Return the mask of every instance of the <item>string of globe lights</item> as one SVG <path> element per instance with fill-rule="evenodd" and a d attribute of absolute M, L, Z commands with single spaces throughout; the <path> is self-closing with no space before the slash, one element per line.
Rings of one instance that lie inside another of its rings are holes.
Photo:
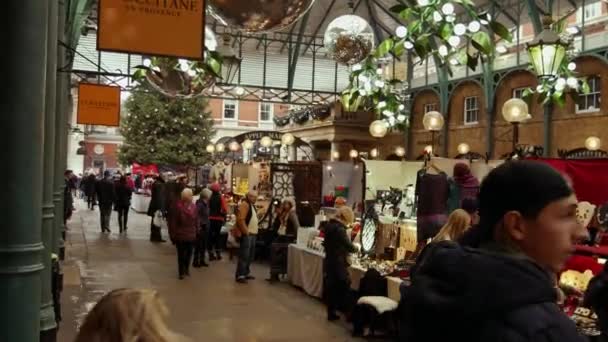
<path fill-rule="evenodd" d="M 214 161 L 221 161 L 227 159 L 231 159 L 236 162 L 240 161 L 245 162 L 252 162 L 254 157 L 258 154 L 254 153 L 257 144 L 266 150 L 261 154 L 265 156 L 268 155 L 272 161 L 276 157 L 280 157 L 280 150 L 278 155 L 273 151 L 273 147 L 279 145 L 285 149 L 287 162 L 289 159 L 289 149 L 295 144 L 296 140 L 295 136 L 290 133 L 286 133 L 281 136 L 281 141 L 275 141 L 269 136 L 264 136 L 258 141 L 250 139 L 246 139 L 241 143 L 235 140 L 230 141 L 226 144 L 221 142 L 213 144 L 208 144 L 206 147 L 206 151 L 213 156 Z"/>

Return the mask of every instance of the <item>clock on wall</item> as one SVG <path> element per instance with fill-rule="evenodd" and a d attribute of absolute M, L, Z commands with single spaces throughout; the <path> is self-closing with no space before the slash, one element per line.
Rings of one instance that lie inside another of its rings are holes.
<path fill-rule="evenodd" d="M 96 144 L 94 147 L 94 153 L 98 155 L 102 155 L 105 151 L 105 150 L 104 146 L 100 144 Z"/>

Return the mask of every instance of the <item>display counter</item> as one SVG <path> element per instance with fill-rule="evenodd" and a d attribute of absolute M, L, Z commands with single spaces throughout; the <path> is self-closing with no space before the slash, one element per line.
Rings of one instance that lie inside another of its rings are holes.
<path fill-rule="evenodd" d="M 323 262 L 325 255 L 321 252 L 309 249 L 305 246 L 291 244 L 288 248 L 288 256 L 287 277 L 289 282 L 293 285 L 303 289 L 308 294 L 313 297 L 322 298 L 323 290 Z"/>
<path fill-rule="evenodd" d="M 139 213 L 146 213 L 148 210 L 149 205 L 151 200 L 151 196 L 144 194 L 133 193 L 131 201 L 131 208 L 135 211 Z"/>
<path fill-rule="evenodd" d="M 287 276 L 289 283 L 302 289 L 309 295 L 318 298 L 322 298 L 323 292 L 323 265 L 324 253 L 309 249 L 305 246 L 290 244 L 288 250 L 288 263 Z M 401 278 L 393 277 L 387 277 L 388 297 L 398 302 L 400 299 L 400 293 L 399 288 L 402 282 Z M 358 291 L 360 282 L 365 274 L 366 270 L 359 266 L 350 266 L 348 269 L 351 281 L 351 288 Z"/>
<path fill-rule="evenodd" d="M 404 258 L 406 253 L 415 251 L 417 243 L 417 237 L 416 220 L 407 219 L 405 220 L 396 220 L 392 217 L 385 216 L 381 216 L 376 237 L 375 251 L 377 255 L 384 255 L 386 247 L 394 246 L 397 250 L 394 260 L 399 260 Z"/>

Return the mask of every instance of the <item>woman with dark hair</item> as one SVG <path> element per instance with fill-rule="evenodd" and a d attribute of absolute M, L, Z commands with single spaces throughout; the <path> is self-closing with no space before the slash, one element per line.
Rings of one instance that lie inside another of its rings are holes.
<path fill-rule="evenodd" d="M 291 198 L 286 198 L 282 201 L 280 209 L 273 225 L 276 227 L 276 232 L 277 236 L 271 246 L 271 260 L 270 277 L 268 281 L 272 282 L 280 280 L 278 275 L 287 273 L 287 261 L 288 245 L 294 242 L 297 236 L 297 232 L 300 227 L 299 221 L 296 212 L 296 208 L 295 199 Z"/>
<path fill-rule="evenodd" d="M 119 222 L 120 233 L 127 231 L 128 214 L 130 209 L 132 194 L 132 190 L 129 185 L 125 176 L 121 176 L 119 181 L 115 186 L 116 198 L 115 209 L 118 213 L 118 224 Z"/>
<path fill-rule="evenodd" d="M 576 217 L 577 199 L 571 188 L 562 175 L 545 164 L 532 161 L 512 161 L 504 164 L 490 172 L 481 185 L 479 200 L 480 224 L 474 228 L 471 241 L 478 249 L 464 248 L 452 241 L 439 242 L 431 245 L 411 276 L 412 284 L 405 293 L 403 321 L 406 341 L 443 341 L 447 338 L 458 341 L 500 341 L 569 342 L 584 341 L 578 334 L 575 326 L 556 304 L 558 292 L 556 288 L 555 277 L 575 249 L 575 244 L 586 237 L 586 231 L 578 222 Z M 442 329 L 436 328 L 440 321 Z"/>
<path fill-rule="evenodd" d="M 226 219 L 227 211 L 226 203 L 220 191 L 221 187 L 219 183 L 213 183 L 210 188 L 212 194 L 209 203 L 209 223 L 210 227 L 209 236 L 209 247 L 210 261 L 221 260 L 221 241 L 220 237 L 221 229 Z"/>

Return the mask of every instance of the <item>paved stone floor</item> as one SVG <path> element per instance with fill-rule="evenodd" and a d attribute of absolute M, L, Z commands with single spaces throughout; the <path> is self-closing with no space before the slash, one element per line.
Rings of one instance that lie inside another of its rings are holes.
<path fill-rule="evenodd" d="M 84 317 L 98 299 L 110 290 L 123 287 L 140 287 L 157 289 L 164 299 L 171 312 L 170 326 L 175 331 L 189 337 L 194 341 L 222 342 L 227 341 L 259 342 L 290 341 L 357 341 L 349 335 L 351 330 L 346 322 L 330 323 L 326 321 L 324 307 L 320 301 L 285 283 L 272 285 L 263 280 L 267 276 L 268 266 L 264 264 L 255 264 L 252 271 L 258 279 L 246 285 L 234 283 L 235 262 L 225 259 L 214 263 L 210 268 L 192 269 L 190 278 L 178 281 L 175 250 L 171 243 L 155 244 L 149 243 L 149 218 L 131 210 L 128 235 L 118 235 L 116 212 L 112 215 L 111 234 L 101 234 L 98 222 L 100 212 L 87 210 L 85 205 L 78 201 L 78 209 L 69 224 L 66 245 L 66 259 L 64 265 L 64 290 L 62 296 L 63 321 L 59 333 L 58 342 L 71 342 Z"/>

